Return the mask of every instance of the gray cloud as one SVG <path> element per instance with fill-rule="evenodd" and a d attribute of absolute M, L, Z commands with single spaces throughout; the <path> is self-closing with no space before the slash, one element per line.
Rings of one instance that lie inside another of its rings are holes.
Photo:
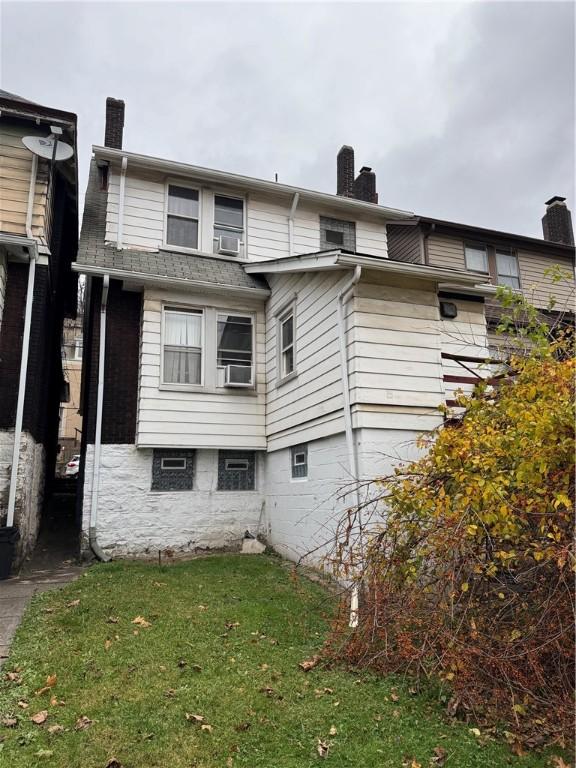
<path fill-rule="evenodd" d="M 552 194 L 574 194 L 574 6 L 570 3 L 295 3 L 2 3 L 1 86 L 25 97 L 78 113 L 82 186 L 85 182 L 91 144 L 102 142 L 105 96 L 112 95 L 127 100 L 126 149 L 267 178 L 277 172 L 282 181 L 328 191 L 335 189 L 335 153 L 342 143 L 354 144 L 358 164 L 367 164 L 376 169 L 381 203 L 439 217 L 539 236 L 543 201 Z"/>

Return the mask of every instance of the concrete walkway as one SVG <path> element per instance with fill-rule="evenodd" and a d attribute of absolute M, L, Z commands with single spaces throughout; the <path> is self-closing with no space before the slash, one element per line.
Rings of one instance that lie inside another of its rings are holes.
<path fill-rule="evenodd" d="M 66 516 L 66 505 L 60 498 L 54 503 L 55 513 L 46 515 L 33 555 L 30 560 L 24 563 L 19 574 L 6 580 L 0 580 L 0 667 L 7 658 L 10 644 L 28 603 L 32 596 L 38 593 L 63 586 L 77 578 L 83 570 L 76 562 L 75 557 L 77 549 L 77 535 L 70 521 L 73 510 Z"/>

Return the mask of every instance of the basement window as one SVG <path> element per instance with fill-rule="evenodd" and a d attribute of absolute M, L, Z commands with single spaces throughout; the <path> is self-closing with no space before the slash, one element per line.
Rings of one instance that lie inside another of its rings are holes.
<path fill-rule="evenodd" d="M 251 451 L 240 451 L 222 450 L 218 452 L 218 490 L 223 491 L 253 491 L 255 488 L 255 452 Z"/>
<path fill-rule="evenodd" d="M 182 491 L 193 490 L 194 484 L 194 450 L 153 449 L 151 491 Z"/>
<path fill-rule="evenodd" d="M 308 475 L 308 444 L 301 444 L 296 446 L 291 447 L 291 475 L 293 479 L 305 479 Z"/>

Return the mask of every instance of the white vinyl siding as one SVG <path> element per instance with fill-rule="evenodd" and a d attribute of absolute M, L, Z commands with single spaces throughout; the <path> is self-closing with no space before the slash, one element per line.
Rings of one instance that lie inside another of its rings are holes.
<path fill-rule="evenodd" d="M 144 296 L 141 347 L 137 443 L 141 447 L 264 449 L 266 445 L 265 436 L 265 404 L 264 315 L 262 305 L 221 297 L 209 297 L 196 294 L 146 290 Z M 192 308 L 210 303 L 205 310 L 206 317 L 211 314 L 212 320 L 206 323 L 204 388 L 188 388 L 161 384 L 161 333 L 163 305 L 181 307 L 187 303 Z M 256 368 L 255 387 L 251 389 L 230 389 L 218 386 L 216 366 L 217 343 L 216 324 L 217 313 L 250 314 L 254 319 L 255 361 Z M 214 366 L 208 364 L 208 358 L 213 359 Z"/>

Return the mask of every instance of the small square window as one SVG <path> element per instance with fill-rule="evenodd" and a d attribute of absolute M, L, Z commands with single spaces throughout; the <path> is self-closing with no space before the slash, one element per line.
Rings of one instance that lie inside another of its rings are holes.
<path fill-rule="evenodd" d="M 306 478 L 308 474 L 308 444 L 301 444 L 296 446 L 291 447 L 291 472 L 292 478 Z"/>
<path fill-rule="evenodd" d="M 221 450 L 218 454 L 218 490 L 225 491 L 251 491 L 255 489 L 255 453 L 252 451 L 243 451 Z"/>
<path fill-rule="evenodd" d="M 352 252 L 356 252 L 356 235 L 355 222 L 335 219 L 328 217 L 320 216 L 320 248 L 323 250 L 339 247 Z"/>
<path fill-rule="evenodd" d="M 194 484 L 194 450 L 154 449 L 153 454 L 151 491 L 180 491 L 193 490 Z"/>

